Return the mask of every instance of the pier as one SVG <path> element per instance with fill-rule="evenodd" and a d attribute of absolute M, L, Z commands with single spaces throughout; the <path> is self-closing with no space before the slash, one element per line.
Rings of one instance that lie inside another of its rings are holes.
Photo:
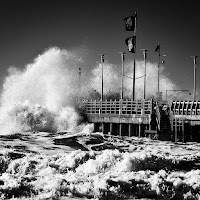
<path fill-rule="evenodd" d="M 138 13 L 135 11 L 134 15 L 124 18 L 125 31 L 131 31 L 132 35 L 125 39 L 125 44 L 126 42 L 128 52 L 133 54 L 133 76 L 130 77 L 124 74 L 124 68 L 125 52 L 119 52 L 121 55 L 121 64 L 122 68 L 121 79 L 121 93 L 120 100 L 104 100 L 104 72 L 103 74 L 104 66 L 105 54 L 100 54 L 101 58 L 101 100 L 88 101 L 86 104 L 86 113 L 88 122 L 94 123 L 94 132 L 101 132 L 105 134 L 124 136 L 129 136 L 148 137 L 154 139 L 167 140 L 177 142 L 182 142 L 195 141 L 200 142 L 200 101 L 196 101 L 196 72 L 197 56 L 192 56 L 194 67 L 194 78 L 193 101 L 177 101 L 167 102 L 167 92 L 169 91 L 190 92 L 187 90 L 166 90 L 166 101 L 162 101 L 162 91 L 160 87 L 160 67 L 165 61 L 161 61 L 162 57 L 167 55 L 162 54 L 160 41 L 157 45 L 154 51 L 157 52 L 158 57 L 157 76 L 157 83 L 158 85 L 156 95 L 156 100 L 152 99 L 147 100 L 146 93 L 146 83 L 147 75 L 146 66 L 148 49 L 142 49 L 144 58 L 144 72 L 143 76 L 135 77 L 136 73 L 136 32 Z M 124 81 L 124 77 L 132 79 L 132 100 L 124 100 L 123 93 Z M 135 100 L 135 79 L 143 78 L 144 82 L 143 93 L 143 100 Z"/>
<path fill-rule="evenodd" d="M 200 101 L 174 101 L 170 103 L 166 101 L 156 101 L 152 99 L 150 100 L 138 100 L 134 101 L 130 100 L 124 100 L 88 101 L 86 104 L 86 111 L 87 117 L 89 122 L 94 123 L 94 132 L 101 132 L 105 134 L 117 135 L 122 136 L 128 136 L 149 137 L 155 139 L 168 140 L 176 142 L 180 142 L 195 141 L 200 142 Z"/>

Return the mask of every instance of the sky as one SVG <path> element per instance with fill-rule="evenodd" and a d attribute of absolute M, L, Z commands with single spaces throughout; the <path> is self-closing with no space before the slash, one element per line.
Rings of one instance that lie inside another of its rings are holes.
<path fill-rule="evenodd" d="M 69 50 L 81 48 L 86 49 L 87 53 L 87 62 L 88 70 L 92 69 L 100 59 L 99 54 L 104 53 L 108 62 L 120 65 L 121 62 L 119 52 L 122 51 L 126 52 L 126 60 L 132 59 L 133 54 L 129 53 L 125 44 L 125 38 L 132 36 L 130 32 L 126 32 L 123 23 L 123 19 L 131 15 L 136 11 L 138 12 L 137 27 L 137 46 L 136 59 L 143 59 L 143 57 L 141 49 L 149 49 L 147 60 L 151 62 L 157 62 L 158 56 L 154 51 L 158 41 L 161 46 L 161 54 L 167 56 L 161 58 L 165 63 L 165 73 L 178 85 L 183 89 L 187 89 L 191 90 L 193 86 L 193 66 L 192 55 L 200 55 L 200 5 L 198 0 L 0 0 L 0 87 L 1 89 L 9 67 L 14 66 L 18 68 L 23 69 L 27 63 L 31 63 L 36 57 L 50 47 L 55 46 Z M 197 61 L 197 89 L 200 89 L 200 64 L 200 57 Z"/>

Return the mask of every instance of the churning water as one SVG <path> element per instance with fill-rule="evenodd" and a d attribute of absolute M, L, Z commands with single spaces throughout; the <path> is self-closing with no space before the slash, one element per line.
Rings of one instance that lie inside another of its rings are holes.
<path fill-rule="evenodd" d="M 93 69 L 91 73 L 87 72 L 84 59 L 79 53 L 53 47 L 47 50 L 36 58 L 31 64 L 26 65 L 25 69 L 9 68 L 9 74 L 5 80 L 1 97 L 0 120 L 0 199 L 61 199 L 78 198 L 101 199 L 140 199 L 144 198 L 155 199 L 200 199 L 200 177 L 199 162 L 200 156 L 198 144 L 192 143 L 186 146 L 166 142 L 152 141 L 148 139 L 130 138 L 123 139 L 116 137 L 112 138 L 98 134 L 92 134 L 93 126 L 84 121 L 83 99 L 98 99 L 101 91 L 101 64 L 99 63 Z M 104 63 L 104 87 L 105 97 L 114 98 L 119 96 L 121 71 L 120 67 L 109 63 Z M 157 93 L 157 64 L 147 63 L 147 95 L 150 99 Z M 164 68 L 161 67 L 161 91 L 179 88 L 164 75 Z M 132 86 L 131 79 L 125 79 L 124 88 L 124 94 L 126 98 L 131 98 Z M 138 99 L 142 98 L 143 80 L 139 78 L 136 82 L 136 94 Z M 142 61 L 137 61 L 136 77 L 142 76 L 144 70 Z M 132 77 L 132 61 L 125 63 L 125 75 Z M 78 71 L 81 66 L 83 73 L 81 80 L 82 84 L 80 88 Z M 153 79 L 156 84 L 151 84 Z"/>

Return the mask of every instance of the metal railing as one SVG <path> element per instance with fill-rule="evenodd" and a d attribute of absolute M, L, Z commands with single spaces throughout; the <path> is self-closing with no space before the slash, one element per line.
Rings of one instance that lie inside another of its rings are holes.
<path fill-rule="evenodd" d="M 123 115 L 124 117 L 132 115 L 148 115 L 152 114 L 153 108 L 153 101 L 151 100 L 134 101 L 128 100 L 118 100 L 120 101 L 114 100 L 115 101 L 110 100 L 108 101 L 91 101 L 87 102 L 86 109 L 86 114 L 90 114 L 89 115 L 93 114 L 114 116 L 119 115 Z"/>
<path fill-rule="evenodd" d="M 171 110 L 173 115 L 200 115 L 200 101 L 173 101 L 171 106 Z"/>

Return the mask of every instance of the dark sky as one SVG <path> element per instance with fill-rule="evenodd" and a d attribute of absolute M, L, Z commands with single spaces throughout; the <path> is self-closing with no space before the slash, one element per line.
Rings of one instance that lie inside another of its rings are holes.
<path fill-rule="evenodd" d="M 130 59 L 133 55 L 128 52 L 124 41 L 130 34 L 125 31 L 123 24 L 123 19 L 128 16 L 132 15 L 136 10 L 138 14 L 137 41 L 137 58 L 142 59 L 143 57 L 140 49 L 145 48 L 150 49 L 148 60 L 154 62 L 157 58 L 154 49 L 159 41 L 161 44 L 161 52 L 166 55 L 165 60 L 166 73 L 169 73 L 169 77 L 184 89 L 191 89 L 193 84 L 193 70 L 192 55 L 200 55 L 200 4 L 198 0 L 12 0 L 0 0 L 0 72 L 1 84 L 7 73 L 7 69 L 12 65 L 22 68 L 28 63 L 32 62 L 35 57 L 49 47 L 56 46 L 63 48 L 68 49 L 84 46 L 88 49 L 88 68 L 91 69 L 100 58 L 98 54 L 103 53 L 107 54 L 106 59 L 110 62 L 116 64 L 120 64 L 119 51 L 127 51 L 126 59 Z M 197 67 L 197 78 L 200 77 L 200 57 Z M 200 89 L 200 81 L 197 79 L 197 88 Z"/>

